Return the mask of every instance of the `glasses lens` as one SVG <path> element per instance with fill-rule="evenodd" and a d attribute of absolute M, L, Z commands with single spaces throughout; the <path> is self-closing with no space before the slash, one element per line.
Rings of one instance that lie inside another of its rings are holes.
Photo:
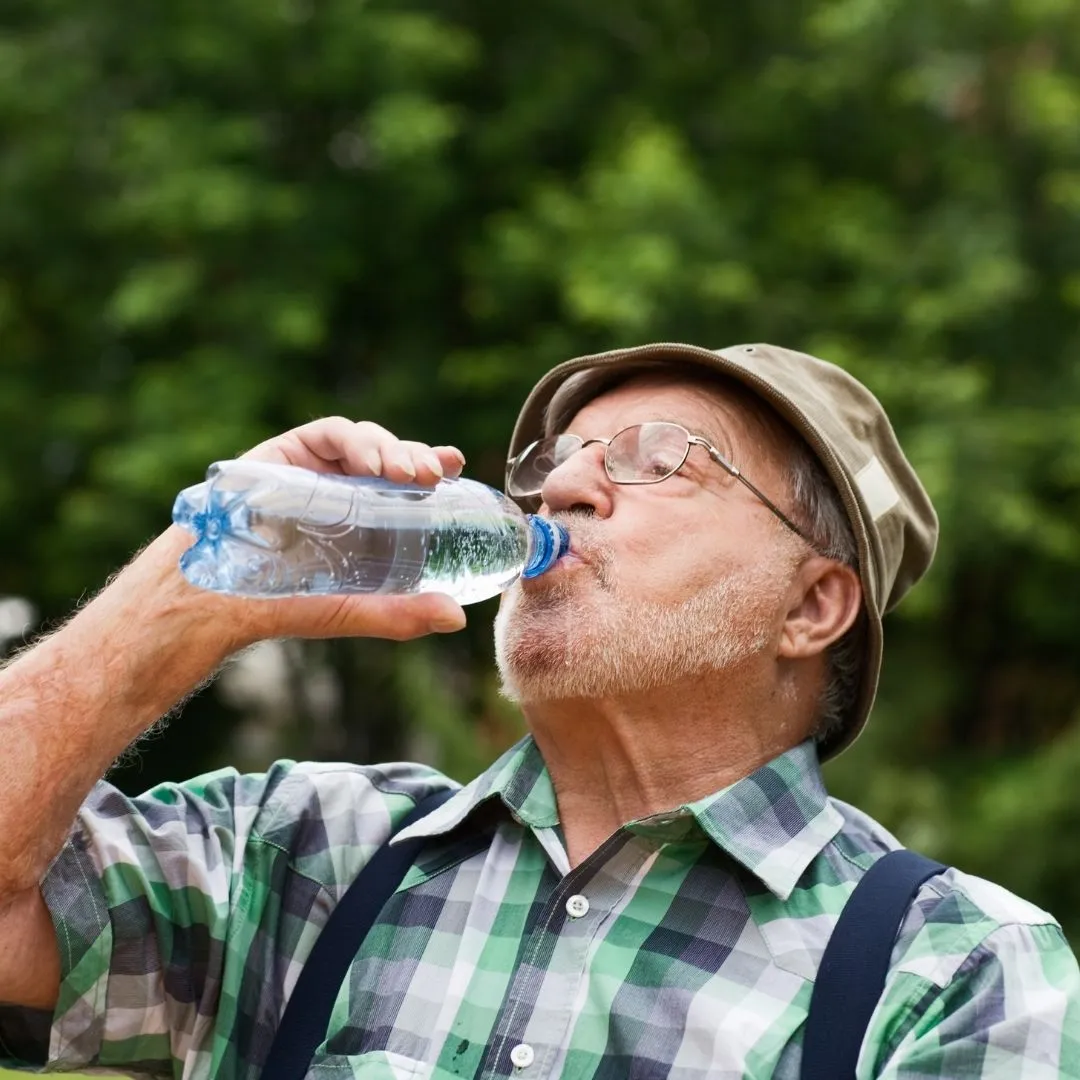
<path fill-rule="evenodd" d="M 545 479 L 551 472 L 582 446 L 581 440 L 575 435 L 561 435 L 541 440 L 533 444 L 514 460 L 509 469 L 507 481 L 507 493 L 513 497 L 520 498 L 539 494 Z"/>
<path fill-rule="evenodd" d="M 689 444 L 686 431 L 678 425 L 665 422 L 650 422 L 624 429 L 613 438 L 607 450 L 606 462 L 609 475 L 615 483 L 656 483 L 673 474 L 686 460 Z"/>

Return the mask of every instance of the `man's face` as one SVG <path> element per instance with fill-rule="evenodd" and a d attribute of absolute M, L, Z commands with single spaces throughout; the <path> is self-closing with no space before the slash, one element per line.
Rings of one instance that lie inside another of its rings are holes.
<path fill-rule="evenodd" d="M 516 583 L 504 596 L 495 624 L 497 660 L 506 696 L 522 702 L 632 694 L 710 673 L 740 668 L 776 645 L 795 569 L 806 548 L 741 484 L 728 475 L 701 446 L 692 446 L 683 468 L 662 483 L 620 486 L 607 479 L 603 464 L 604 446 L 596 443 L 577 452 L 549 475 L 542 490 L 543 512 L 567 524 L 574 552 L 537 580 Z M 671 420 L 708 440 L 784 508 L 788 508 L 785 482 L 770 450 L 739 417 L 737 405 L 721 389 L 660 375 L 636 377 L 586 404 L 566 429 L 584 439 L 609 438 L 627 426 L 652 420 Z"/>

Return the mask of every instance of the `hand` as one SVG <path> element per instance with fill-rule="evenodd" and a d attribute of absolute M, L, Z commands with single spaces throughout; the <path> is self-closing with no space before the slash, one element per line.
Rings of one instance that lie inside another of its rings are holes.
<path fill-rule="evenodd" d="M 409 596 L 366 596 L 346 595 L 264 600 L 221 599 L 229 605 L 228 616 L 242 618 L 241 640 L 249 643 L 264 638 L 366 636 L 406 640 L 432 632 L 452 632 L 465 626 L 465 613 L 457 603 L 441 593 Z M 400 440 L 387 430 L 368 421 L 353 422 L 343 417 L 327 417 L 298 427 L 262 443 L 242 455 L 242 459 L 297 466 L 316 471 L 361 476 L 382 476 L 396 482 L 434 486 L 443 477 L 459 477 L 465 460 L 457 448 Z"/>

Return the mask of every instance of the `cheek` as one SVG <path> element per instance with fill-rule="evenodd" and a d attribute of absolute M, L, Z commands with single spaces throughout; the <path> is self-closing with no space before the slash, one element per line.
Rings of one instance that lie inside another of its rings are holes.
<path fill-rule="evenodd" d="M 618 584 L 628 592 L 650 600 L 673 602 L 684 600 L 729 574 L 745 562 L 745 553 L 740 551 L 742 545 L 715 521 L 680 520 L 675 515 L 648 528 L 637 530 L 619 545 L 614 567 Z"/>

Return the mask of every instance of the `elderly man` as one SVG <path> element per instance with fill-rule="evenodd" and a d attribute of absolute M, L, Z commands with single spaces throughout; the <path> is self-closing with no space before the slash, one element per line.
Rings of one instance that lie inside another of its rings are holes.
<path fill-rule="evenodd" d="M 839 912 L 869 868 L 898 842 L 860 811 L 828 798 L 818 764 L 854 740 L 871 709 L 882 652 L 881 617 L 928 567 L 937 533 L 933 510 L 874 397 L 843 371 L 806 355 L 765 345 L 722 350 L 660 344 L 576 359 L 547 374 L 525 404 L 512 440 L 506 487 L 517 498 L 568 525 L 573 549 L 550 573 L 506 593 L 494 628 L 504 691 L 519 703 L 531 734 L 407 833 L 425 838 L 420 856 L 352 960 L 308 1075 L 327 1077 L 798 1077 L 810 994 Z M 451 782 L 422 765 L 277 764 L 257 777 L 227 770 L 128 799 L 99 778 L 122 748 L 244 645 L 271 636 L 374 635 L 402 638 L 461 627 L 464 613 L 445 597 L 333 598 L 251 602 L 196 592 L 176 571 L 186 538 L 170 529 L 68 624 L 4 670 L 0 722 L 0 996 L 9 1046 L 46 1017 L 38 1048 L 58 1068 L 95 1064 L 162 1069 L 190 1078 L 258 1076 L 297 976 L 342 893 L 416 801 Z M 902 921 L 858 1061 L 858 1077 L 1080 1077 L 1080 973 L 1053 917 L 981 879 L 951 868 L 925 881 Z M 456 450 L 402 442 L 372 424 L 320 420 L 255 448 L 252 458 L 429 484 L 462 468 Z"/>

